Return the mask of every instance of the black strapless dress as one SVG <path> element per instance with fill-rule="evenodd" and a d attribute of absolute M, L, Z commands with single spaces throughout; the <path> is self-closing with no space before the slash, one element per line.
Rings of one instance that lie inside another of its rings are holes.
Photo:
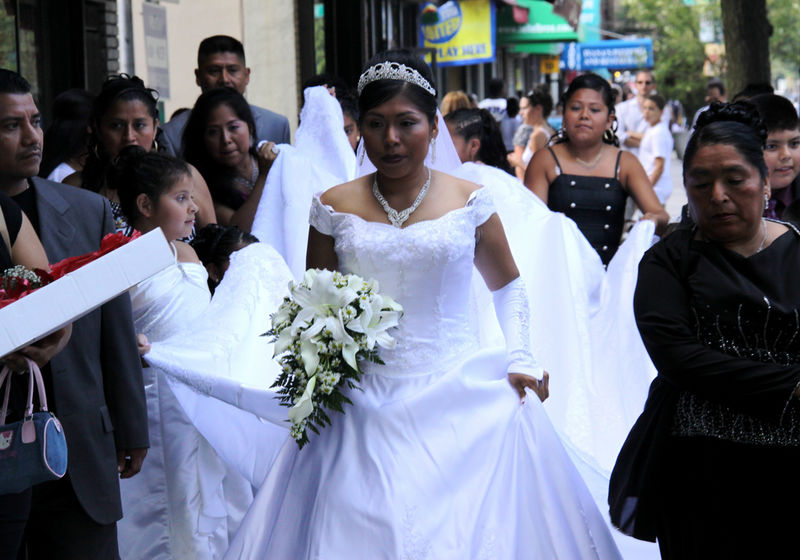
<path fill-rule="evenodd" d="M 615 164 L 615 175 L 611 178 L 566 174 L 561 173 L 561 166 L 553 150 L 548 148 L 556 163 L 558 175 L 550 185 L 548 195 L 548 207 L 553 211 L 563 213 L 575 222 L 582 233 L 598 253 L 604 265 L 607 265 L 619 247 L 624 224 L 627 194 L 618 178 L 620 151 Z"/>

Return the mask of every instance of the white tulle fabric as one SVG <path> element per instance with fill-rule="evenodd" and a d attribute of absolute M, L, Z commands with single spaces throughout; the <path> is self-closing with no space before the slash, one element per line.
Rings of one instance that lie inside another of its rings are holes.
<path fill-rule="evenodd" d="M 149 366 L 143 370 L 148 411 L 150 448 L 141 472 L 135 477 L 121 481 L 124 516 L 118 526 L 121 555 L 125 559 L 216 558 L 227 548 L 228 542 L 252 499 L 252 490 L 246 479 L 226 466 L 188 417 L 169 385 L 163 370 Z M 155 342 L 193 325 L 206 310 L 210 299 L 205 268 L 200 263 L 176 263 L 130 290 L 136 330 Z"/>
<path fill-rule="evenodd" d="M 314 193 L 356 178 L 356 159 L 345 133 L 341 106 L 325 87 L 317 86 L 304 90 L 305 103 L 300 116 L 300 124 L 296 133 L 296 145 L 279 145 L 280 151 L 268 174 L 266 185 L 255 216 L 251 232 L 261 241 L 272 245 L 284 258 L 295 278 L 300 279 L 305 269 L 305 259 L 308 231 L 308 215 Z"/>
<path fill-rule="evenodd" d="M 228 559 L 421 559 L 618 558 L 618 553 L 602 517 L 560 443 L 538 399 L 530 397 L 523 406 L 506 379 L 507 357 L 504 348 L 478 350 L 476 334 L 468 319 L 476 227 L 495 212 L 488 191 L 480 189 L 469 204 L 436 220 L 415 223 L 402 229 L 330 211 L 315 199 L 310 217 L 314 228 L 333 236 L 341 270 L 379 280 L 381 292 L 391 295 L 405 307 L 394 350 L 381 352 L 386 365 L 369 364 L 362 379 L 362 391 L 347 392 L 353 403 L 300 452 L 293 440 L 285 443 L 227 555 Z"/>

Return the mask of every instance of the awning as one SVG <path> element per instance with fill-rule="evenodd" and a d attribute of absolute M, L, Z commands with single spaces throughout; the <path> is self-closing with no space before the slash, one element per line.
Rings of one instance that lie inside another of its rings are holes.
<path fill-rule="evenodd" d="M 576 32 L 578 27 L 582 4 L 582 0 L 541 0 L 553 5 L 552 13 L 560 16 L 566 20 Z M 542 1 L 532 0 L 500 0 L 501 2 L 511 6 L 514 21 L 520 24 L 524 24 L 528 22 L 530 17 L 530 11 L 534 4 L 540 4 Z"/>
<path fill-rule="evenodd" d="M 525 6 L 528 10 L 528 18 L 521 25 L 512 16 L 511 6 L 499 6 L 497 17 L 497 41 L 499 45 L 516 45 L 520 43 L 537 42 L 569 42 L 578 40 L 578 35 L 575 29 L 562 17 L 554 13 L 552 4 L 543 0 L 515 0 L 519 6 Z"/>

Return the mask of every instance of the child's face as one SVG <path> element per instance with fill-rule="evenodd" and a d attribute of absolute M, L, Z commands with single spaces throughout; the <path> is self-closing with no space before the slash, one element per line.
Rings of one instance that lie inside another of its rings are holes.
<path fill-rule="evenodd" d="M 191 176 L 184 175 L 167 191 L 160 194 L 153 218 L 154 223 L 161 227 L 168 240 L 172 241 L 186 237 L 191 234 L 198 208 L 193 199 L 194 188 Z"/>
<path fill-rule="evenodd" d="M 788 129 L 768 132 L 764 155 L 769 172 L 770 185 L 773 190 L 787 187 L 800 172 L 800 129 Z"/>
<path fill-rule="evenodd" d="M 642 108 L 643 110 L 643 115 L 646 121 L 652 126 L 657 125 L 661 118 L 662 111 L 654 101 L 648 99 L 644 101 Z"/>

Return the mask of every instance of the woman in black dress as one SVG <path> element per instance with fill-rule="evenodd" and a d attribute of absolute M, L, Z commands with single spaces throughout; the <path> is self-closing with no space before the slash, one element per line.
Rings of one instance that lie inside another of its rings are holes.
<path fill-rule="evenodd" d="M 641 261 L 634 304 L 637 323 L 645 345 L 659 372 L 644 409 L 621 451 L 611 479 L 609 503 L 613 522 L 626 533 L 645 540 L 658 540 L 663 558 L 797 558 L 796 529 L 800 523 L 797 476 L 800 465 L 800 409 L 796 398 L 800 376 L 800 235 L 795 228 L 761 218 L 770 191 L 762 149 L 766 133 L 751 106 L 715 104 L 701 116 L 685 153 L 683 174 L 691 217 L 696 225 L 676 230 L 651 249 Z"/>
<path fill-rule="evenodd" d="M 574 79 L 563 96 L 563 126 L 553 147 L 537 151 L 528 165 L 524 180 L 525 185 L 544 201 L 552 211 L 561 212 L 576 222 L 577 226 L 598 253 L 606 266 L 619 247 L 623 228 L 626 199 L 631 195 L 643 214 L 643 219 L 654 220 L 657 234 L 666 226 L 669 216 L 659 202 L 644 170 L 635 156 L 618 148 L 619 143 L 612 128 L 615 119 L 612 91 L 607 81 L 594 74 L 584 74 Z"/>

